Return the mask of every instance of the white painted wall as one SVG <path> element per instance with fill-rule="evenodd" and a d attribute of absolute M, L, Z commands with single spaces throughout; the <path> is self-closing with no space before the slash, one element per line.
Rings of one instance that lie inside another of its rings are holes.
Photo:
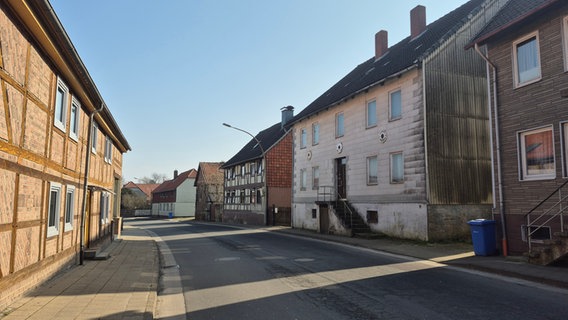
<path fill-rule="evenodd" d="M 194 184 L 195 179 L 187 179 L 177 188 L 176 195 L 176 201 L 174 211 L 174 216 L 179 217 L 195 217 L 196 188 Z"/>

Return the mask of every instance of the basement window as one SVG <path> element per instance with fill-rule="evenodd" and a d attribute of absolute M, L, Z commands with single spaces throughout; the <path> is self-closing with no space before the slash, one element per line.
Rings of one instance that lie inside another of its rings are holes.
<path fill-rule="evenodd" d="M 545 240 L 550 240 L 551 238 L 551 228 L 548 226 L 537 227 L 535 226 L 531 226 L 530 228 L 531 232 L 533 232 L 531 235 L 531 242 L 542 242 Z M 528 239 L 527 228 L 525 224 L 521 226 L 522 240 L 527 243 Z"/>
<path fill-rule="evenodd" d="M 378 222 L 378 211 L 374 210 L 368 210 L 366 216 L 367 214 L 367 223 L 372 224 L 370 223 L 377 224 Z"/>

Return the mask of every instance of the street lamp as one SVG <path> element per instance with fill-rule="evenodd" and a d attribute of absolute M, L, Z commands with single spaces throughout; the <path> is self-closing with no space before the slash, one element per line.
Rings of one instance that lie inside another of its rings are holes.
<path fill-rule="evenodd" d="M 267 186 L 266 175 L 267 165 L 265 159 L 265 151 L 260 142 L 254 135 L 247 131 L 242 129 L 238 128 L 226 123 L 222 123 L 223 126 L 237 130 L 242 132 L 248 135 L 254 139 L 259 147 L 261 151 L 261 166 L 264 161 L 264 164 L 262 172 L 262 183 L 263 181 L 262 188 L 265 199 L 264 202 L 266 206 L 267 207 L 263 208 L 264 214 L 264 219 L 265 225 L 267 224 L 268 192 Z"/>

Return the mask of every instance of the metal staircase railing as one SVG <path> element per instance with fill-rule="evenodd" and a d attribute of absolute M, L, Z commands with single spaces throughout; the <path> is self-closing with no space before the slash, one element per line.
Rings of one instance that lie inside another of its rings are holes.
<path fill-rule="evenodd" d="M 566 181 L 548 196 L 527 213 L 525 214 L 526 224 L 526 233 L 529 251 L 529 254 L 532 250 L 532 237 L 536 232 L 544 227 L 549 222 L 558 217 L 560 220 L 560 224 L 561 232 L 564 232 L 564 219 L 565 211 L 568 210 L 568 205 L 565 205 L 568 198 L 568 190 L 564 190 L 564 196 L 562 190 L 568 183 L 568 181 Z M 558 194 L 558 201 L 553 202 L 551 206 L 548 209 L 542 208 L 549 200 L 554 201 L 552 197 Z M 532 215 L 537 215 L 536 217 Z"/>
<path fill-rule="evenodd" d="M 351 235 L 353 236 L 353 212 L 347 202 L 347 199 L 341 198 L 340 194 L 336 190 L 334 186 L 319 186 L 316 201 L 317 203 L 324 202 L 330 203 L 335 202 L 339 204 L 340 203 L 343 205 L 344 211 L 348 213 L 349 217 L 349 227 L 351 231 Z"/>

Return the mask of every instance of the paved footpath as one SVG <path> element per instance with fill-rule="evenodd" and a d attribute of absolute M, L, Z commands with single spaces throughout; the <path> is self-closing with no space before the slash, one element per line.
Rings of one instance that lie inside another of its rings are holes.
<path fill-rule="evenodd" d="M 159 256 L 156 242 L 142 230 L 125 226 L 121 238 L 113 242 L 106 250 L 111 256 L 106 260 L 85 260 L 83 266 L 76 266 L 59 274 L 55 277 L 18 300 L 0 315 L 1 320 L 9 320 L 36 319 L 40 320 L 55 319 L 61 320 L 70 319 L 153 319 L 157 298 L 159 270 Z"/>

